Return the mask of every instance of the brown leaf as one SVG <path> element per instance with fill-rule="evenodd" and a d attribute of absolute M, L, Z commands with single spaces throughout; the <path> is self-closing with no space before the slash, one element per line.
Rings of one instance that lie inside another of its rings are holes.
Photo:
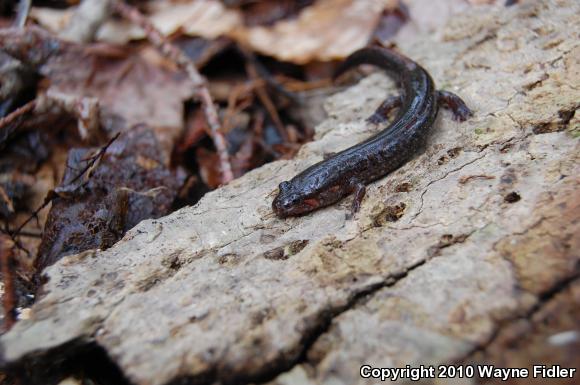
<path fill-rule="evenodd" d="M 193 87 L 185 74 L 167 65 L 151 47 L 131 52 L 123 58 L 70 51 L 49 62 L 42 70 L 50 83 L 48 91 L 78 96 L 89 96 L 97 99 L 105 117 L 105 128 L 107 117 L 121 117 L 126 123 L 126 127 L 143 122 L 154 128 L 158 137 L 168 154 L 183 125 L 183 102 L 193 96 Z"/>
<path fill-rule="evenodd" d="M 95 149 L 72 149 L 69 153 L 67 168 L 60 190 L 67 191 L 53 200 L 45 228 L 36 263 L 39 272 L 64 256 L 95 248 L 107 248 L 121 238 L 126 231 L 144 219 L 162 216 L 169 212 L 183 179 L 178 173 L 169 170 L 161 163 L 163 157 L 154 133 L 147 126 L 136 126 L 112 143 L 101 160 L 94 168 L 89 177 L 77 178 L 91 156 L 95 156 Z M 71 190 L 66 187 L 74 185 Z"/>
<path fill-rule="evenodd" d="M 235 31 L 231 34 L 238 40 L 255 50 L 267 55 L 273 56 L 281 60 L 302 64 L 315 60 L 326 61 L 344 58 L 354 51 L 365 46 L 372 34 L 383 11 L 390 7 L 394 8 L 398 2 L 394 0 L 320 0 L 310 7 L 303 10 L 296 19 L 280 21 L 271 27 L 254 27 Z"/>
<path fill-rule="evenodd" d="M 241 17 L 239 13 L 233 10 L 227 9 L 220 1 L 212 0 L 200 0 L 191 2 L 159 1 L 153 2 L 151 6 L 151 21 L 163 34 L 169 35 L 181 28 L 185 34 L 196 36 L 201 36 L 210 39 L 226 34 L 241 25 Z"/>

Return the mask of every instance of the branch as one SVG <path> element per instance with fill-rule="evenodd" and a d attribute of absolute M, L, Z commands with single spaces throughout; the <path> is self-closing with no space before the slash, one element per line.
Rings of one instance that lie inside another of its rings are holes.
<path fill-rule="evenodd" d="M 258 97 L 270 116 L 279 134 L 286 144 L 289 140 L 288 134 L 274 104 L 270 98 L 266 89 L 264 86 L 258 86 L 255 90 Z M 246 70 L 250 78 L 255 81 L 260 80 L 260 74 L 256 67 L 256 61 L 250 53 L 243 50 L 246 58 Z"/>
<path fill-rule="evenodd" d="M 16 121 L 25 115 L 31 113 L 36 107 L 36 102 L 37 101 L 33 100 L 13 111 L 6 116 L 0 119 L 0 148 L 7 142 L 9 138 L 13 136 L 18 130 L 21 126 L 19 124 L 15 124 Z"/>
<path fill-rule="evenodd" d="M 120 133 L 116 133 L 103 147 L 102 146 L 96 154 L 87 159 L 88 161 L 87 165 L 80 171 L 78 175 L 74 177 L 71 181 L 67 183 L 68 186 L 72 185 L 78 180 L 86 173 L 90 176 L 90 170 L 93 169 L 96 162 L 102 158 L 107 150 L 110 146 L 120 135 Z M 56 190 L 58 193 L 58 188 Z"/>

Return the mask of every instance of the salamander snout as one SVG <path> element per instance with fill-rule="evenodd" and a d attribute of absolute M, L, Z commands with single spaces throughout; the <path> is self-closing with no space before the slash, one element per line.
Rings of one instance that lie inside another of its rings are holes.
<path fill-rule="evenodd" d="M 278 217 L 283 218 L 291 215 L 292 209 L 295 206 L 299 203 L 298 195 L 290 190 L 290 183 L 286 181 L 279 184 L 279 193 L 275 198 L 272 204 L 273 211 L 275 212 Z"/>
<path fill-rule="evenodd" d="M 313 210 L 318 206 L 318 201 L 314 199 L 306 199 L 291 188 L 290 182 L 281 182 L 279 186 L 279 192 L 273 201 L 272 206 L 273 210 L 278 217 L 282 218 L 304 214 Z"/>

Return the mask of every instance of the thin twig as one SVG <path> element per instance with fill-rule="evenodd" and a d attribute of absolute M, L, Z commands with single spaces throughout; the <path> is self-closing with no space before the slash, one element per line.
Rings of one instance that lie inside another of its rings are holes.
<path fill-rule="evenodd" d="M 30 258 L 31 254 L 30 251 L 23 246 L 20 242 L 17 237 L 21 235 L 22 228 L 27 224 L 33 219 L 36 218 L 38 222 L 38 215 L 52 200 L 56 196 L 53 190 L 50 190 L 44 200 L 40 207 L 39 207 L 15 230 L 10 230 L 7 225 L 4 229 L 0 229 L 0 232 L 5 234 L 9 236 L 12 240 L 17 248 L 25 252 Z"/>
<path fill-rule="evenodd" d="M 274 104 L 270 98 L 266 89 L 264 86 L 258 86 L 255 90 L 258 97 L 268 113 L 284 143 L 287 143 L 289 140 L 288 134 L 284 125 L 280 117 Z M 248 62 L 246 66 L 249 75 L 251 79 L 256 80 L 260 79 L 258 73 L 252 63 Z"/>
<path fill-rule="evenodd" d="M 250 83 L 242 84 L 237 86 L 233 88 L 228 97 L 228 105 L 225 112 L 223 120 L 223 126 L 226 131 L 232 128 L 234 118 L 239 112 L 244 110 L 252 104 L 252 98 L 247 98 L 248 94 L 251 96 L 250 92 L 254 90 L 255 86 L 255 81 Z M 242 103 L 238 104 L 238 100 L 242 98 L 242 97 L 246 97 Z"/>
<path fill-rule="evenodd" d="M 16 122 L 22 117 L 32 112 L 36 107 L 36 102 L 37 101 L 33 100 L 13 111 L 6 116 L 0 119 L 0 149 L 8 142 L 8 140 L 12 137 L 21 129 L 21 124 L 14 125 L 12 124 Z"/>
<path fill-rule="evenodd" d="M 315 80 L 304 81 L 284 76 L 285 75 L 277 75 L 276 78 L 279 83 L 283 85 L 284 89 L 291 93 L 294 93 L 308 91 L 324 88 L 328 88 L 333 86 L 333 82 L 331 78 L 326 78 Z"/>
<path fill-rule="evenodd" d="M 218 154 L 220 162 L 222 178 L 222 183 L 227 183 L 234 179 L 229 155 L 227 149 L 227 143 L 222 132 L 217 112 L 210 94 L 205 80 L 198 71 L 193 62 L 182 50 L 167 41 L 160 31 L 140 12 L 135 8 L 121 1 L 114 1 L 114 9 L 121 15 L 143 29 L 149 41 L 159 49 L 161 53 L 174 62 L 186 72 L 196 89 L 197 96 L 201 103 L 203 111 L 212 134 L 212 138 Z"/>
<path fill-rule="evenodd" d="M 0 118 L 0 129 L 12 123 L 19 117 L 33 110 L 36 106 L 36 102 L 37 101 L 33 100 L 29 102 L 18 108 L 2 118 Z"/>
<path fill-rule="evenodd" d="M 237 49 L 241 54 L 254 68 L 259 78 L 263 79 L 268 86 L 274 90 L 279 94 L 282 95 L 294 104 L 299 105 L 304 102 L 301 96 L 289 90 L 275 77 L 271 74 L 268 70 L 256 57 L 248 48 L 242 46 Z"/>
<path fill-rule="evenodd" d="M 95 163 L 100 160 L 107 150 L 116 139 L 120 136 L 120 132 L 112 137 L 104 146 L 100 148 L 98 152 L 94 155 L 87 159 L 88 161 L 87 165 L 69 182 L 66 184 L 71 185 L 83 176 L 88 170 L 92 168 Z"/>
<path fill-rule="evenodd" d="M 12 242 L 13 242 L 14 246 L 25 253 L 27 257 L 31 257 L 31 254 L 29 250 L 25 248 L 22 244 L 10 230 L 8 226 L 7 222 L 4 222 L 4 228 L 0 228 L 0 233 L 4 234 L 11 238 Z"/>
<path fill-rule="evenodd" d="M 16 315 L 15 313 L 16 301 L 13 268 L 13 249 L 14 245 L 11 239 L 5 236 L 0 236 L 0 262 L 2 275 L 4 286 L 3 306 L 4 312 L 4 320 L 5 330 L 9 330 L 16 321 Z"/>
<path fill-rule="evenodd" d="M 31 0 L 20 0 L 20 1 L 18 6 L 17 15 L 14 22 L 14 26 L 19 28 L 23 28 L 25 26 L 29 13 L 31 4 Z"/>
<path fill-rule="evenodd" d="M 285 143 L 289 142 L 289 137 L 286 129 L 280 117 L 274 104 L 268 94 L 266 87 L 262 85 L 256 87 L 255 91 L 262 104 L 270 116 L 279 134 Z M 241 48 L 242 53 L 246 59 L 246 72 L 253 81 L 262 80 L 267 83 L 267 77 L 272 78 L 268 75 L 266 76 L 262 76 L 259 71 L 257 61 L 251 53 L 245 49 Z M 267 71 L 262 68 L 262 75 Z"/>
<path fill-rule="evenodd" d="M 37 238 L 41 238 L 42 236 L 42 232 L 38 232 L 28 231 L 21 230 L 18 234 L 18 236 L 22 237 Z M 4 232 L 1 228 L 0 231 L 1 232 L 14 233 L 12 232 L 16 231 L 9 228 L 5 231 Z"/>

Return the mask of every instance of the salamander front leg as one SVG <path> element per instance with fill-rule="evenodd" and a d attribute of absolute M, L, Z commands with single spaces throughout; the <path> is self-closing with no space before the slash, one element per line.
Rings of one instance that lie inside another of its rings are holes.
<path fill-rule="evenodd" d="M 361 204 L 366 192 L 366 187 L 364 183 L 355 180 L 351 182 L 350 187 L 351 190 L 354 194 L 351 210 L 351 212 L 347 215 L 347 219 L 351 219 L 355 213 L 359 211 Z"/>
<path fill-rule="evenodd" d="M 366 119 L 367 122 L 377 125 L 387 122 L 387 117 L 390 111 L 401 106 L 402 102 L 401 96 L 391 96 L 384 100 L 371 116 Z"/>
<path fill-rule="evenodd" d="M 438 101 L 440 105 L 452 111 L 453 119 L 457 121 L 464 121 L 473 115 L 473 112 L 469 109 L 465 103 L 460 97 L 455 94 L 448 91 L 437 91 Z"/>

